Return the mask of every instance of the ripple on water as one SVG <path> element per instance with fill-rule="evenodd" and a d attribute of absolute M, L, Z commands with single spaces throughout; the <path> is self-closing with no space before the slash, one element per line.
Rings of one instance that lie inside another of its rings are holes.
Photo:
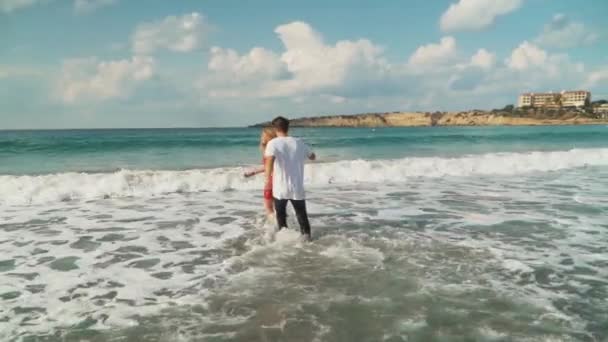
<path fill-rule="evenodd" d="M 8 260 L 1 260 L 0 263 L 0 272 L 4 272 L 11 271 L 15 269 L 15 261 L 14 259 L 10 259 Z"/>
<path fill-rule="evenodd" d="M 97 239 L 97 241 L 102 242 L 111 242 L 120 241 L 125 239 L 125 235 L 124 234 L 110 233 L 111 234 L 106 234 L 100 238 Z"/>
<path fill-rule="evenodd" d="M 0 294 L 0 299 L 5 300 L 10 300 L 18 298 L 20 295 L 21 297 L 21 292 L 17 291 L 11 291 L 9 292 L 8 292 Z"/>
<path fill-rule="evenodd" d="M 108 260 L 104 262 L 99 262 L 94 264 L 95 267 L 104 268 L 106 268 L 113 265 L 118 264 L 122 262 L 140 258 L 143 256 L 141 254 L 129 253 L 107 253 L 103 255 L 99 258 L 103 258 L 107 256 L 111 256 L 112 257 Z"/>
<path fill-rule="evenodd" d="M 75 242 L 71 244 L 70 243 L 70 248 L 83 250 L 83 252 L 91 252 L 96 250 L 101 244 L 102 243 L 92 241 L 94 237 L 90 236 L 84 236 L 80 238 Z"/>
<path fill-rule="evenodd" d="M 148 248 L 143 246 L 133 245 L 129 245 L 127 246 L 122 246 L 115 250 L 115 252 L 120 253 L 130 253 L 147 254 L 148 252 Z"/>
<path fill-rule="evenodd" d="M 170 221 L 166 221 L 156 222 L 155 225 L 160 229 L 161 229 L 180 227 L 188 228 L 192 227 L 197 224 L 201 222 L 199 218 L 193 218 L 191 219 L 182 220 Z"/>
<path fill-rule="evenodd" d="M 73 256 L 67 256 L 69 257 L 65 257 L 57 259 L 49 264 L 49 267 L 54 270 L 65 272 L 77 269 L 80 268 L 76 265 L 76 261 L 79 260 L 79 257 Z"/>
<path fill-rule="evenodd" d="M 34 248 L 36 249 L 32 250 L 31 255 L 36 255 L 43 254 L 48 252 L 48 250 L 40 248 Z"/>
<path fill-rule="evenodd" d="M 160 272 L 150 275 L 153 276 L 155 278 L 163 280 L 166 280 L 171 278 L 173 274 L 173 272 Z"/>
<path fill-rule="evenodd" d="M 30 285 L 26 285 L 25 288 L 27 291 L 33 294 L 39 293 L 44 291 L 46 287 L 46 284 L 32 284 Z"/>
<path fill-rule="evenodd" d="M 208 221 L 220 225 L 224 225 L 229 224 L 237 220 L 236 219 L 235 217 L 224 216 L 220 216 L 222 217 L 217 217 L 209 219 Z"/>
<path fill-rule="evenodd" d="M 170 242 L 172 248 L 176 250 L 180 250 L 187 249 L 195 248 L 196 246 L 191 243 L 187 241 L 174 241 Z"/>
<path fill-rule="evenodd" d="M 39 265 L 47 263 L 52 261 L 56 259 L 55 257 L 51 256 L 44 256 L 46 257 L 42 257 L 37 260 L 37 265 Z"/>
<path fill-rule="evenodd" d="M 6 274 L 7 276 L 17 278 L 24 279 L 30 281 L 34 280 L 35 279 L 39 276 L 39 273 L 35 272 L 31 272 L 33 273 L 10 273 Z"/>
<path fill-rule="evenodd" d="M 155 266 L 160 263 L 161 260 L 157 258 L 153 258 L 155 259 L 149 259 L 139 260 L 132 262 L 128 264 L 129 267 L 145 269 L 151 268 Z"/>

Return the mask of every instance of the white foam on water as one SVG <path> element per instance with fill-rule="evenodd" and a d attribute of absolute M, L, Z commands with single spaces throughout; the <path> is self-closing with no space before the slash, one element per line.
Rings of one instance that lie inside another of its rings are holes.
<path fill-rule="evenodd" d="M 533 272 L 533 268 L 518 260 L 508 259 L 503 259 L 503 266 L 507 271 L 515 273 L 528 273 Z"/>
<path fill-rule="evenodd" d="M 161 196 L 168 193 L 213 192 L 232 190 L 249 190 L 262 188 L 262 176 L 253 179 L 242 177 L 244 168 L 221 168 L 217 169 L 174 171 L 145 171 L 123 170 L 113 173 L 68 173 L 34 176 L 16 176 L 4 175 L 0 176 L 0 205 L 19 205 L 83 199 L 85 200 L 122 197 L 146 197 Z M 360 160 L 311 164 L 306 167 L 306 183 L 310 186 L 325 186 L 330 184 L 385 183 L 402 182 L 414 177 L 472 176 L 481 175 L 511 175 L 532 172 L 544 172 L 589 166 L 608 165 L 608 149 L 579 149 L 567 151 L 516 153 L 496 153 L 453 158 L 426 157 L 368 161 Z"/>
<path fill-rule="evenodd" d="M 551 185 L 600 187 L 593 176 L 582 182 L 577 169 L 561 177 L 522 175 L 513 170 L 539 171 L 580 166 L 601 155 L 603 150 L 583 150 L 581 158 L 558 162 L 547 153 L 494 155 L 487 158 L 504 163 L 453 170 L 459 166 L 485 162 L 481 156 L 430 161 L 424 158 L 372 162 L 356 161 L 313 165 L 316 174 L 307 181 L 318 186 L 330 181 L 323 175 L 353 167 L 342 188 L 334 178 L 331 185 L 311 189 L 309 207 L 315 240 L 312 244 L 302 242 L 292 213 L 289 229 L 274 233 L 275 223 L 263 217 L 259 180 L 242 180 L 237 169 L 223 169 L 233 176 L 231 192 L 216 179 L 215 189 L 188 176 L 212 171 L 159 171 L 128 178 L 142 171 L 122 171 L 116 174 L 81 174 L 81 188 L 48 174 L 37 191 L 13 193 L 3 205 L 0 245 L 1 260 L 15 259 L 15 269 L 2 273 L 0 294 L 18 290 L 22 296 L 1 302 L 0 317 L 7 316 L 8 322 L 2 323 L 0 337 L 71 327 L 89 316 L 100 320 L 94 327 L 104 329 L 136 325 L 135 316 L 155 315 L 163 309 L 196 304 L 205 307 L 209 296 L 219 289 L 229 294 L 255 295 L 256 287 L 281 287 L 283 276 L 292 269 L 288 261 L 320 261 L 329 270 L 358 273 L 385 269 L 403 278 L 421 282 L 419 291 L 427 295 L 444 292 L 455 297 L 485 290 L 540 309 L 548 320 L 562 321 L 583 332 L 582 317 L 556 309 L 555 300 L 574 301 L 579 295 L 553 290 L 563 284 L 580 282 L 579 289 L 608 278 L 608 272 L 598 264 L 606 259 L 599 249 L 607 243 L 604 216 L 569 213 L 567 205 L 577 204 L 572 195 L 551 192 Z M 309 292 L 299 303 L 314 305 L 349 301 L 353 298 L 340 293 L 341 287 Z M 66 271 L 51 269 L 41 258 L 50 256 L 56 258 L 75 256 L 77 269 Z M 47 313 L 32 316 L 32 326 L 19 325 L 25 315 L 16 313 L 15 308 L 42 307 Z M 538 284 L 531 275 L 539 267 L 547 267 L 560 277 L 548 277 L 547 284 Z M 205 324 L 228 322 L 238 324 L 248 319 L 247 312 L 237 317 L 212 316 Z M 130 178 L 117 187 L 97 188 L 97 180 Z M 71 245 L 85 237 L 98 244 L 91 252 Z M 438 178 L 427 181 L 437 175 L 508 175 L 499 177 Z M 105 295 L 116 290 L 116 297 L 99 305 L 91 298 Z M 568 276 L 575 266 L 588 268 L 593 274 Z M 60 193 L 69 193 L 71 199 L 88 201 L 57 202 Z M 39 273 L 32 279 L 7 275 L 11 273 Z M 47 285 L 40 293 L 29 293 L 27 286 Z M 135 267 L 137 263 L 160 258 L 158 264 Z M 527 222 L 530 226 L 517 232 L 518 226 L 508 222 Z M 440 165 L 441 172 L 433 174 L 425 165 Z M 579 198 L 602 198 L 601 189 L 591 194 Z M 172 272 L 165 280 L 152 275 L 162 272 Z M 114 241 L 102 240 L 112 234 L 122 234 Z M 127 260 L 114 260 L 113 257 L 135 254 Z M 492 336 L 493 332 L 480 330 L 480 335 Z M 537 232 L 530 231 L 544 224 L 548 226 Z M 13 177 L 15 184 L 29 179 Z M 49 183 L 55 191 L 43 191 Z M 569 157 L 572 152 L 553 152 Z M 112 287 L 112 280 L 125 286 Z M 73 296 L 65 303 L 60 297 Z M 561 264 L 567 258 L 572 259 L 570 264 Z M 607 160 L 592 160 L 598 165 Z M 515 167 L 508 162 L 524 163 Z M 62 239 L 68 243 L 52 244 Z"/>
<path fill-rule="evenodd" d="M 489 341 L 487 342 L 498 341 L 505 341 L 503 340 L 509 336 L 505 333 L 502 333 L 495 330 L 489 327 L 483 327 L 478 329 L 478 331 L 479 337 L 483 339 L 483 341 Z"/>
<path fill-rule="evenodd" d="M 397 329 L 401 332 L 405 332 L 410 333 L 421 330 L 427 327 L 427 323 L 425 319 L 407 319 L 402 321 L 397 324 Z"/>
<path fill-rule="evenodd" d="M 424 212 L 417 208 L 389 208 L 383 209 L 378 210 L 378 216 L 384 219 L 392 220 L 396 220 L 405 218 L 416 215 L 424 214 Z"/>
<path fill-rule="evenodd" d="M 288 246 L 301 245 L 302 241 L 302 237 L 300 233 L 294 229 L 282 229 L 276 233 L 274 239 L 276 245 L 281 246 Z"/>
<path fill-rule="evenodd" d="M 319 253 L 319 254 L 329 259 L 329 262 L 335 262 L 349 264 L 360 264 L 369 265 L 375 268 L 382 267 L 385 256 L 380 250 L 371 247 L 365 246 L 353 239 L 346 239 L 334 236 L 334 242 Z"/>
<path fill-rule="evenodd" d="M 1 273 L 0 294 L 15 291 L 21 293 L 16 298 L 1 301 L 0 316 L 7 321 L 0 323 L 0 341 L 22 334 L 47 333 L 56 328 L 70 328 L 89 318 L 97 320 L 93 328 L 129 327 L 137 324 L 136 316 L 144 317 L 178 305 L 204 304 L 210 289 L 203 285 L 206 280 L 214 281 L 226 278 L 230 260 L 219 257 L 216 251 L 226 248 L 226 244 L 244 234 L 242 215 L 234 215 L 234 211 L 251 212 L 259 211 L 258 203 L 250 198 L 242 202 L 234 201 L 229 205 L 204 195 L 192 200 L 187 196 L 166 196 L 156 201 L 140 201 L 136 199 L 111 199 L 77 204 L 62 203 L 13 207 L 10 219 L 3 221 L 0 230 L 6 242 L 0 244 L 1 260 L 16 260 L 14 269 Z M 75 256 L 74 267 L 63 270 L 51 266 L 57 259 Z M 18 313 L 24 308 L 35 308 L 42 313 Z M 223 197 L 225 201 L 237 198 L 227 192 Z M 27 317 L 28 325 L 22 325 L 21 321 Z"/>

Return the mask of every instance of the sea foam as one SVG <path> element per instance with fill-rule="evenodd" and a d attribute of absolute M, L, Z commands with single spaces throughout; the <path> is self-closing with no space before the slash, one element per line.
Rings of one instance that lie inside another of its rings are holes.
<path fill-rule="evenodd" d="M 245 169 L 241 167 L 232 168 L 198 169 L 177 171 L 163 170 L 122 170 L 111 173 L 64 173 L 33 176 L 29 175 L 16 176 L 12 175 L 0 175 L 0 204 L 9 205 L 22 205 L 73 200 L 88 200 L 123 197 L 149 197 L 175 193 L 204 192 L 217 192 L 235 190 L 254 190 L 262 188 L 262 177 L 247 179 L 242 176 Z M 429 157 L 417 157 L 389 160 L 354 160 L 311 164 L 306 167 L 306 182 L 308 186 L 325 186 L 330 184 L 383 183 L 403 182 L 413 177 L 435 177 L 452 176 L 461 177 L 485 175 L 508 175 L 533 172 L 543 172 L 590 166 L 608 165 L 608 148 L 597 149 L 576 149 L 565 151 L 519 153 L 494 153 L 451 158 Z"/>

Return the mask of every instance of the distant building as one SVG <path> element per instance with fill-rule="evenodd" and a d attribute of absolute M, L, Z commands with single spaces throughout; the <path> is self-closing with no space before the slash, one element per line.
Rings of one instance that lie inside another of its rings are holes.
<path fill-rule="evenodd" d="M 518 107 L 547 108 L 574 107 L 583 107 L 591 101 L 591 93 L 587 91 L 564 91 L 560 93 L 524 93 L 519 96 L 518 103 Z"/>
<path fill-rule="evenodd" d="M 598 114 L 598 116 L 604 119 L 608 119 L 608 104 L 602 104 L 594 108 L 594 113 L 597 114 Z"/>
<path fill-rule="evenodd" d="M 517 107 L 530 107 L 532 106 L 532 102 L 533 94 L 531 93 L 524 93 L 519 96 Z"/>
<path fill-rule="evenodd" d="M 561 101 L 562 107 L 583 107 L 591 102 L 591 93 L 587 91 L 566 91 L 561 93 Z"/>
<path fill-rule="evenodd" d="M 524 93 L 520 95 L 518 102 L 518 107 L 528 107 L 537 108 L 541 107 L 546 108 L 557 108 L 561 105 L 559 105 L 560 93 Z"/>

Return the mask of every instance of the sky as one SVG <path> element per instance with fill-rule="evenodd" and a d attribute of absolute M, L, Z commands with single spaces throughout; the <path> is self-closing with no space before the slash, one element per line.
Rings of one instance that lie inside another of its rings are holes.
<path fill-rule="evenodd" d="M 301 1 L 289 0 L 0 0 L 0 129 L 110 128 L 149 127 L 221 127 L 244 126 L 282 115 L 289 117 L 395 111 L 418 111 L 492 109 L 515 103 L 519 92 L 588 89 L 595 100 L 608 97 L 608 0 L 313 0 Z"/>

